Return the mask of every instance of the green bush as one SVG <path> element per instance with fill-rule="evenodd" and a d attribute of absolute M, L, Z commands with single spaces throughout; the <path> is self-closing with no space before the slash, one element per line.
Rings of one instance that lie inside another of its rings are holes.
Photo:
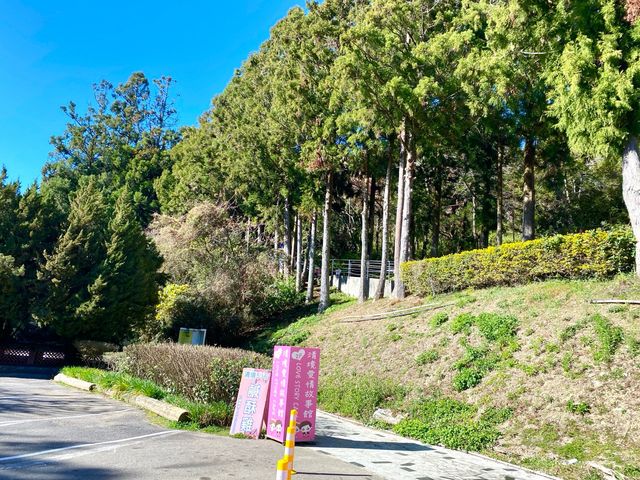
<path fill-rule="evenodd" d="M 423 352 L 416 357 L 416 363 L 421 366 L 429 364 L 434 362 L 439 359 L 439 354 L 437 350 L 433 349 L 430 349 Z"/>
<path fill-rule="evenodd" d="M 467 313 L 463 313 L 455 317 L 452 321 L 450 327 L 453 333 L 457 334 L 463 332 L 468 333 L 470 332 L 470 328 L 476 321 L 475 317 L 471 314 Z"/>
<path fill-rule="evenodd" d="M 368 422 L 377 408 L 391 406 L 403 398 L 405 392 L 403 388 L 390 381 L 373 376 L 354 375 L 345 376 L 337 375 L 325 378 L 320 384 L 318 395 L 318 402 L 323 409 L 363 421 Z"/>
<path fill-rule="evenodd" d="M 239 385 L 243 368 L 269 368 L 271 364 L 269 357 L 244 350 L 215 347 L 171 344 L 134 344 L 123 349 L 127 359 L 126 363 L 129 367 L 127 373 L 136 377 L 151 381 L 172 393 L 180 395 L 191 401 L 203 403 L 213 403 L 221 401 L 231 405 L 234 401 Z"/>
<path fill-rule="evenodd" d="M 560 337 L 560 342 L 564 343 L 571 339 L 575 337 L 577 333 L 587 327 L 588 323 L 588 319 L 582 319 L 574 324 L 567 327 L 561 332 Z"/>
<path fill-rule="evenodd" d="M 266 318 L 271 318 L 289 309 L 294 308 L 304 303 L 305 298 L 305 294 L 296 290 L 294 279 L 276 279 L 266 290 L 266 295 L 261 306 L 261 317 Z"/>
<path fill-rule="evenodd" d="M 226 427 L 231 425 L 233 418 L 234 406 L 225 402 L 220 401 L 209 403 L 203 403 L 187 401 L 179 397 L 174 397 L 170 396 L 166 399 L 171 403 L 188 411 L 190 421 L 195 424 L 198 428 L 204 428 L 212 426 Z"/>
<path fill-rule="evenodd" d="M 455 317 L 451 323 L 451 331 L 456 334 L 463 332 L 469 334 L 472 326 L 476 326 L 484 338 L 489 341 L 505 345 L 515 338 L 519 324 L 518 319 L 510 315 L 504 315 L 493 313 L 482 313 L 476 316 L 466 312 Z"/>
<path fill-rule="evenodd" d="M 568 412 L 580 415 L 585 415 L 590 413 L 591 409 L 590 405 L 584 402 L 574 402 L 573 400 L 569 400 L 566 405 Z"/>
<path fill-rule="evenodd" d="M 433 328 L 437 328 L 445 323 L 449 320 L 448 314 L 443 312 L 440 312 L 435 315 L 430 319 L 430 323 Z"/>
<path fill-rule="evenodd" d="M 503 315 L 492 313 L 482 313 L 476 317 L 475 322 L 481 334 L 490 342 L 497 342 L 503 344 L 507 343 L 516 336 L 518 325 L 518 321 L 515 317 L 508 315 Z"/>
<path fill-rule="evenodd" d="M 627 228 L 617 228 L 607 231 L 599 229 L 580 234 L 560 235 L 524 242 L 519 242 L 418 261 L 407 262 L 401 265 L 402 277 L 409 291 L 417 296 L 429 296 L 436 293 L 476 288 L 517 285 L 550 278 L 601 278 L 632 270 L 634 263 L 635 241 L 631 230 Z"/>
<path fill-rule="evenodd" d="M 636 357 L 640 355 L 640 340 L 630 335 L 626 335 L 627 341 L 627 347 L 628 349 L 630 354 L 634 357 Z"/>
<path fill-rule="evenodd" d="M 409 417 L 398 424 L 394 429 L 399 434 L 414 438 L 426 443 L 442 445 L 449 448 L 473 451 L 481 451 L 491 446 L 496 442 L 500 434 L 496 427 L 511 415 L 511 411 L 507 409 L 489 409 L 479 416 L 477 407 L 449 398 L 431 398 L 420 401 L 412 410 Z"/>
<path fill-rule="evenodd" d="M 623 331 L 621 327 L 613 326 L 609 320 L 600 315 L 595 315 L 593 318 L 595 333 L 596 331 L 597 344 L 594 350 L 594 360 L 601 362 L 609 362 L 624 339 Z"/>
<path fill-rule="evenodd" d="M 476 386 L 481 382 L 485 375 L 495 369 L 500 361 L 500 357 L 486 347 L 477 347 L 467 346 L 464 356 L 454 364 L 454 368 L 459 371 L 453 378 L 453 382 L 454 388 L 458 391 L 463 391 Z"/>

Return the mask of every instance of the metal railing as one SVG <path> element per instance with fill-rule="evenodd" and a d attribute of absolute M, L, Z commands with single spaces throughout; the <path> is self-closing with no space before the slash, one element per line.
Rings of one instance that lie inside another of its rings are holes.
<path fill-rule="evenodd" d="M 361 277 L 362 275 L 360 260 L 350 259 L 331 259 L 331 270 L 334 275 L 338 275 L 338 270 L 341 275 L 345 275 L 351 277 Z M 369 260 L 367 264 L 368 278 L 380 278 L 382 263 L 380 260 Z M 387 279 L 393 276 L 394 268 L 394 261 L 387 261 L 385 271 Z"/>

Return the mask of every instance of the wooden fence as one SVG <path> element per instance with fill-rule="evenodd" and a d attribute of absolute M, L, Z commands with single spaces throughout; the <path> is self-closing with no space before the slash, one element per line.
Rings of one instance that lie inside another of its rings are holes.
<path fill-rule="evenodd" d="M 58 345 L 46 345 L 18 343 L 12 344 L 0 344 L 0 365 L 19 366 L 60 367 L 70 364 L 74 357 L 74 353 L 71 349 Z"/>

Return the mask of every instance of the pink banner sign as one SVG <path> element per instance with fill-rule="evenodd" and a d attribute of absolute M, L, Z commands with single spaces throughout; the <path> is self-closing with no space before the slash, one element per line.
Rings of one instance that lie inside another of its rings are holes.
<path fill-rule="evenodd" d="M 269 401 L 267 428 L 267 437 L 283 442 L 285 438 L 291 409 L 297 410 L 297 425 L 296 442 L 307 442 L 315 440 L 317 398 L 320 349 L 316 348 L 293 347 L 287 346 L 276 346 L 274 350 L 273 363 Z"/>
<path fill-rule="evenodd" d="M 243 371 L 235 408 L 233 421 L 231 427 L 230 434 L 242 434 L 256 439 L 259 438 L 265 418 L 266 410 L 266 405 L 268 397 L 271 372 L 268 370 L 244 368 Z"/>

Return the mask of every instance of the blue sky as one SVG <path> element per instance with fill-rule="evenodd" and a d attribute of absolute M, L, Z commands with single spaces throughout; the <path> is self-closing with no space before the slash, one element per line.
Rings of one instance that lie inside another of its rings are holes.
<path fill-rule="evenodd" d="M 84 110 L 92 98 L 92 85 L 104 79 L 116 84 L 123 82 L 133 71 L 142 71 L 151 79 L 167 74 L 176 80 L 175 92 L 180 125 L 196 124 L 199 115 L 208 108 L 211 98 L 222 90 L 232 75 L 235 68 L 268 37 L 270 27 L 294 5 L 303 4 L 302 0 L 165 1 L 125 0 L 46 0 L 32 1 L 0 0 L 0 163 L 7 167 L 10 177 L 27 184 L 38 178 L 50 151 L 49 137 L 64 131 L 66 119 L 59 107 L 73 100 Z"/>

